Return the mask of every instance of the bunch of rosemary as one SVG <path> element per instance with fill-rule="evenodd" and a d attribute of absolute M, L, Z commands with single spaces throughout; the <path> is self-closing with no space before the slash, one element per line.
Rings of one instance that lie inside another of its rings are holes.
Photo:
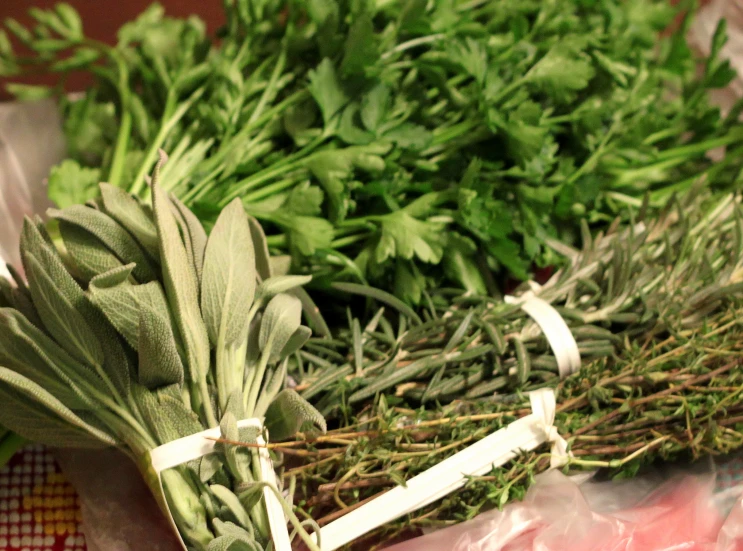
<path fill-rule="evenodd" d="M 102 184 L 99 201 L 49 212 L 57 222 L 62 241 L 56 244 L 40 221 L 25 221 L 20 248 L 28 286 L 17 276 L 15 288 L 0 279 L 0 422 L 22 436 L 53 446 L 118 446 L 133 457 L 164 509 L 169 509 L 188 548 L 201 551 L 234 548 L 257 550 L 272 547 L 257 456 L 249 450 L 223 446 L 215 453 L 162 473 L 165 502 L 149 458 L 151 450 L 163 444 L 219 425 L 224 438 L 254 443 L 261 432 L 256 429 L 238 429 L 237 420 L 259 417 L 273 439 L 287 438 L 306 424 L 325 429 L 324 418 L 292 390 L 283 389 L 288 355 L 294 353 L 311 334 L 301 323 L 302 302 L 288 292 L 308 279 L 288 276 L 270 277 L 270 264 L 262 231 L 237 201 L 223 210 L 209 237 L 191 212 L 153 183 L 154 205 L 151 209 L 116 187 Z M 300 535 L 316 550 L 289 506 L 280 500 Z"/>
<path fill-rule="evenodd" d="M 691 330 L 677 324 L 670 328 L 670 337 L 660 341 L 648 337 L 625 342 L 614 358 L 602 358 L 586 364 L 582 371 L 554 385 L 558 396 L 557 431 L 568 440 L 573 456 L 565 470 L 604 468 L 615 477 L 634 476 L 642 466 L 658 460 L 692 459 L 712 454 L 725 454 L 743 447 L 743 362 L 743 303 L 739 297 L 726 294 L 724 307 Z M 385 397 L 349 418 L 344 426 L 316 439 L 305 439 L 274 445 L 274 451 L 294 460 L 283 476 L 297 481 L 295 500 L 303 511 L 323 525 L 335 519 L 508 424 L 531 412 L 528 398 L 518 393 L 506 401 L 457 401 L 440 408 L 393 407 Z M 472 478 L 463 490 L 360 539 L 353 548 L 368 551 L 402 534 L 412 535 L 426 526 L 444 526 L 469 519 L 489 508 L 498 507 L 522 497 L 536 475 L 550 468 L 549 446 L 544 446 L 482 476 Z"/>
<path fill-rule="evenodd" d="M 60 89 L 70 71 L 85 71 L 98 79 L 81 100 L 63 101 L 70 158 L 51 171 L 49 192 L 60 207 L 82 202 L 96 195 L 99 179 L 135 193 L 148 194 L 145 182 L 161 147 L 172 153 L 165 185 L 208 223 L 236 196 L 270 229 L 269 243 L 293 255 L 294 270 L 315 274 L 315 280 L 349 280 L 383 287 L 407 302 L 419 304 L 425 290 L 451 284 L 481 294 L 491 291 L 490 272 L 509 273 L 525 280 L 533 265 L 550 266 L 561 259 L 545 244 L 548 238 L 576 240 L 579 219 L 604 228 L 624 206 L 638 204 L 646 192 L 661 206 L 672 192 L 684 192 L 704 174 L 719 188 L 738 184 L 743 133 L 737 120 L 743 101 L 725 118 L 709 101 L 709 90 L 726 86 L 735 74 L 719 53 L 726 39 L 724 21 L 715 33 L 708 60 L 695 60 L 684 38 L 688 18 L 676 33 L 660 35 L 692 1 L 675 8 L 666 0 L 497 0 L 404 0 L 366 1 L 224 0 L 225 26 L 213 37 L 197 17 L 170 18 L 157 3 L 119 29 L 114 47 L 89 37 L 76 11 L 63 2 L 52 9 L 30 9 L 31 26 L 9 20 L 0 32 L 0 76 L 13 77 L 44 71 L 59 74 Z M 55 91 L 11 83 L 10 90 L 29 100 Z M 727 146 L 726 158 L 714 165 L 706 152 Z"/>
<path fill-rule="evenodd" d="M 395 328 L 381 309 L 364 325 L 354 317 L 346 330 L 335 333 L 333 339 L 313 339 L 293 358 L 291 372 L 300 382 L 299 391 L 325 414 L 341 415 L 358 408 L 379 393 L 387 394 L 389 400 L 403 400 L 409 404 L 444 402 L 457 398 L 471 399 L 553 384 L 558 376 L 556 359 L 539 325 L 516 304 L 456 291 L 434 293 L 422 318 L 399 301 L 381 291 L 351 284 L 336 284 L 337 289 L 370 296 L 397 308 L 400 314 Z M 682 204 L 673 201 L 661 215 L 626 227 L 616 224 L 605 234 L 592 238 L 586 229 L 583 234 L 584 248 L 580 253 L 554 242 L 555 247 L 569 256 L 569 264 L 533 293 L 556 308 L 574 335 L 584 364 L 611 356 L 624 341 L 663 333 L 669 327 L 699 326 L 718 307 L 725 296 L 740 289 L 743 264 L 743 211 L 734 195 L 717 198 L 695 195 Z M 531 292 L 526 284 L 521 290 Z"/>

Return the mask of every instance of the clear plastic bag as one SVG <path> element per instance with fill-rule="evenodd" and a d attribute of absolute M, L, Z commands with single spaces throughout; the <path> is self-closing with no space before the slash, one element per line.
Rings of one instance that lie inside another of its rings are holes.
<path fill-rule="evenodd" d="M 732 66 L 738 73 L 738 77 L 726 88 L 712 91 L 711 95 L 716 104 L 720 106 L 723 112 L 727 112 L 737 99 L 743 95 L 743 0 L 712 0 L 705 3 L 704 7 L 699 11 L 691 26 L 688 38 L 693 47 L 702 55 L 709 55 L 713 35 L 720 20 L 724 18 L 727 24 L 728 41 L 722 49 L 722 55 L 729 60 Z"/>
<path fill-rule="evenodd" d="M 56 104 L 52 100 L 30 103 L 10 103 L 0 104 L 0 277 L 10 276 L 4 264 L 9 263 L 21 270 L 18 245 L 24 215 L 43 214 L 51 204 L 47 197 L 45 182 L 51 167 L 62 160 L 65 150 L 61 121 Z"/>
<path fill-rule="evenodd" d="M 637 495 L 654 484 L 654 480 L 641 478 L 621 486 L 602 484 L 597 487 L 585 486 L 585 494 L 580 486 L 558 471 L 552 471 L 538 477 L 522 502 L 511 503 L 501 511 L 496 510 L 484 513 L 472 520 L 390 547 L 388 551 L 700 551 L 743 551 L 743 506 L 739 498 L 726 521 L 714 498 L 714 479 L 711 475 L 676 477 L 663 483 L 643 499 L 637 501 Z M 635 505 L 627 506 L 634 499 Z"/>

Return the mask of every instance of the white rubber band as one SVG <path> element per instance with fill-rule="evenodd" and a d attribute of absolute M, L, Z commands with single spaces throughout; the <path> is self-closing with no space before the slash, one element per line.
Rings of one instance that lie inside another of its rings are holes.
<path fill-rule="evenodd" d="M 463 487 L 469 477 L 483 475 L 517 457 L 521 451 L 532 451 L 545 442 L 552 442 L 552 467 L 564 464 L 569 456 L 566 442 L 557 432 L 553 424 L 555 413 L 555 397 L 552 389 L 541 389 L 529 394 L 533 413 L 514 422 L 461 451 L 408 481 L 406 486 L 398 486 L 377 498 L 323 527 L 320 531 L 322 551 L 333 551 L 353 541 L 376 528 L 421 508 Z"/>
<path fill-rule="evenodd" d="M 212 439 L 222 437 L 220 428 L 216 427 L 168 443 L 151 450 L 150 457 L 152 466 L 158 477 L 160 488 L 164 498 L 164 491 L 162 486 L 161 473 L 166 470 L 214 452 L 216 442 Z M 270 488 L 264 487 L 263 491 L 272 538 L 273 548 L 277 551 L 291 551 L 291 545 L 285 515 L 279 499 Z M 260 470 L 262 481 L 278 489 L 276 476 L 267 447 L 259 447 Z M 262 429 L 263 425 L 260 419 L 251 418 L 237 421 L 238 428 L 251 427 Z M 168 519 L 184 549 L 188 549 L 180 536 L 171 514 Z M 261 435 L 256 442 L 262 446 L 267 444 Z M 167 500 L 163 502 L 168 507 Z"/>
<path fill-rule="evenodd" d="M 506 296 L 504 300 L 509 304 L 516 304 L 534 320 L 543 332 L 556 358 L 560 377 L 564 378 L 580 370 L 581 364 L 580 352 L 576 341 L 565 321 L 556 309 L 550 304 L 529 291 L 520 297 Z"/>

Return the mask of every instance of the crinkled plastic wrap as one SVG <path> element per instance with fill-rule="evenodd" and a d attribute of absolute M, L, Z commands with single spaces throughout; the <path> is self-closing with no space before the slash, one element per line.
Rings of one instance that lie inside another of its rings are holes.
<path fill-rule="evenodd" d="M 20 270 L 20 261 L 18 245 L 24 215 L 43 214 L 50 205 L 44 183 L 51 167 L 63 158 L 65 148 L 59 113 L 53 100 L 22 104 L 14 103 L 0 104 L 0 261 L 0 277 L 9 275 L 4 265 L 9 262 Z"/>
<path fill-rule="evenodd" d="M 391 547 L 387 551 L 707 551 L 743 551 L 743 506 L 739 498 L 726 520 L 713 495 L 714 484 L 712 476 L 688 476 L 669 480 L 633 506 L 627 507 L 625 503 L 641 492 L 642 480 L 630 482 L 631 493 L 622 493 L 604 483 L 592 488 L 591 482 L 581 487 L 558 471 L 551 471 L 538 477 L 522 502 L 511 503 L 502 510 L 483 513 L 474 519 Z"/>
<path fill-rule="evenodd" d="M 719 21 L 724 18 L 727 23 L 728 40 L 722 50 L 722 55 L 730 60 L 732 67 L 738 72 L 738 76 L 727 88 L 713 91 L 712 97 L 725 113 L 743 93 L 743 0 L 712 0 L 707 2 L 697 15 L 690 29 L 688 38 L 693 47 L 701 54 L 707 56 L 710 52 L 710 45 L 716 28 Z"/>

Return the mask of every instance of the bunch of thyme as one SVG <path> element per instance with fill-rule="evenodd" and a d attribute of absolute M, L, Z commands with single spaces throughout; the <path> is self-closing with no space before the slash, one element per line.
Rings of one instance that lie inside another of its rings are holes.
<path fill-rule="evenodd" d="M 365 287 L 339 283 L 337 289 L 365 294 L 399 309 L 398 328 L 394 328 L 381 308 L 363 327 L 360 320 L 351 318 L 348 330 L 337 332 L 332 339 L 313 339 L 294 358 L 294 377 L 299 379 L 301 394 L 329 415 L 346 415 L 381 392 L 391 400 L 402 400 L 410 404 L 446 402 L 456 398 L 472 399 L 554 384 L 558 376 L 556 359 L 539 325 L 517 305 L 487 297 L 443 291 L 432 297 L 422 318 L 388 294 Z M 699 195 L 681 204 L 673 201 L 661 216 L 625 227 L 615 225 L 605 234 L 592 238 L 585 230 L 583 250 L 579 253 L 555 243 L 572 260 L 534 293 L 552 305 L 565 320 L 576 341 L 584 364 L 613 355 L 626 339 L 662 334 L 670 327 L 694 327 L 703 323 L 706 316 L 720 306 L 722 298 L 740 288 L 743 246 L 742 211 L 734 195 L 714 200 Z M 531 291 L 526 284 L 516 295 Z"/>
<path fill-rule="evenodd" d="M 675 326 L 666 340 L 642 339 L 626 342 L 615 358 L 601 358 L 586 365 L 581 371 L 555 385 L 558 401 L 555 427 L 568 440 L 573 457 L 565 470 L 605 468 L 615 477 L 633 477 L 641 466 L 658 460 L 693 459 L 702 456 L 728 453 L 743 447 L 743 321 L 743 301 L 732 296 L 722 309 L 692 330 Z M 392 407 L 384 397 L 350 418 L 344 426 L 318 438 L 275 445 L 274 451 L 290 460 L 302 460 L 287 467 L 282 476 L 287 480 L 296 480 L 295 503 L 322 526 L 436 464 L 456 452 L 531 412 L 528 397 L 518 393 L 509 400 L 456 401 L 439 409 Z M 443 526 L 470 519 L 480 512 L 521 498 L 536 476 L 550 467 L 549 447 L 545 445 L 481 477 L 473 477 L 461 491 L 411 515 L 387 525 L 357 542 L 358 549 L 375 549 L 377 545 L 427 526 Z"/>

